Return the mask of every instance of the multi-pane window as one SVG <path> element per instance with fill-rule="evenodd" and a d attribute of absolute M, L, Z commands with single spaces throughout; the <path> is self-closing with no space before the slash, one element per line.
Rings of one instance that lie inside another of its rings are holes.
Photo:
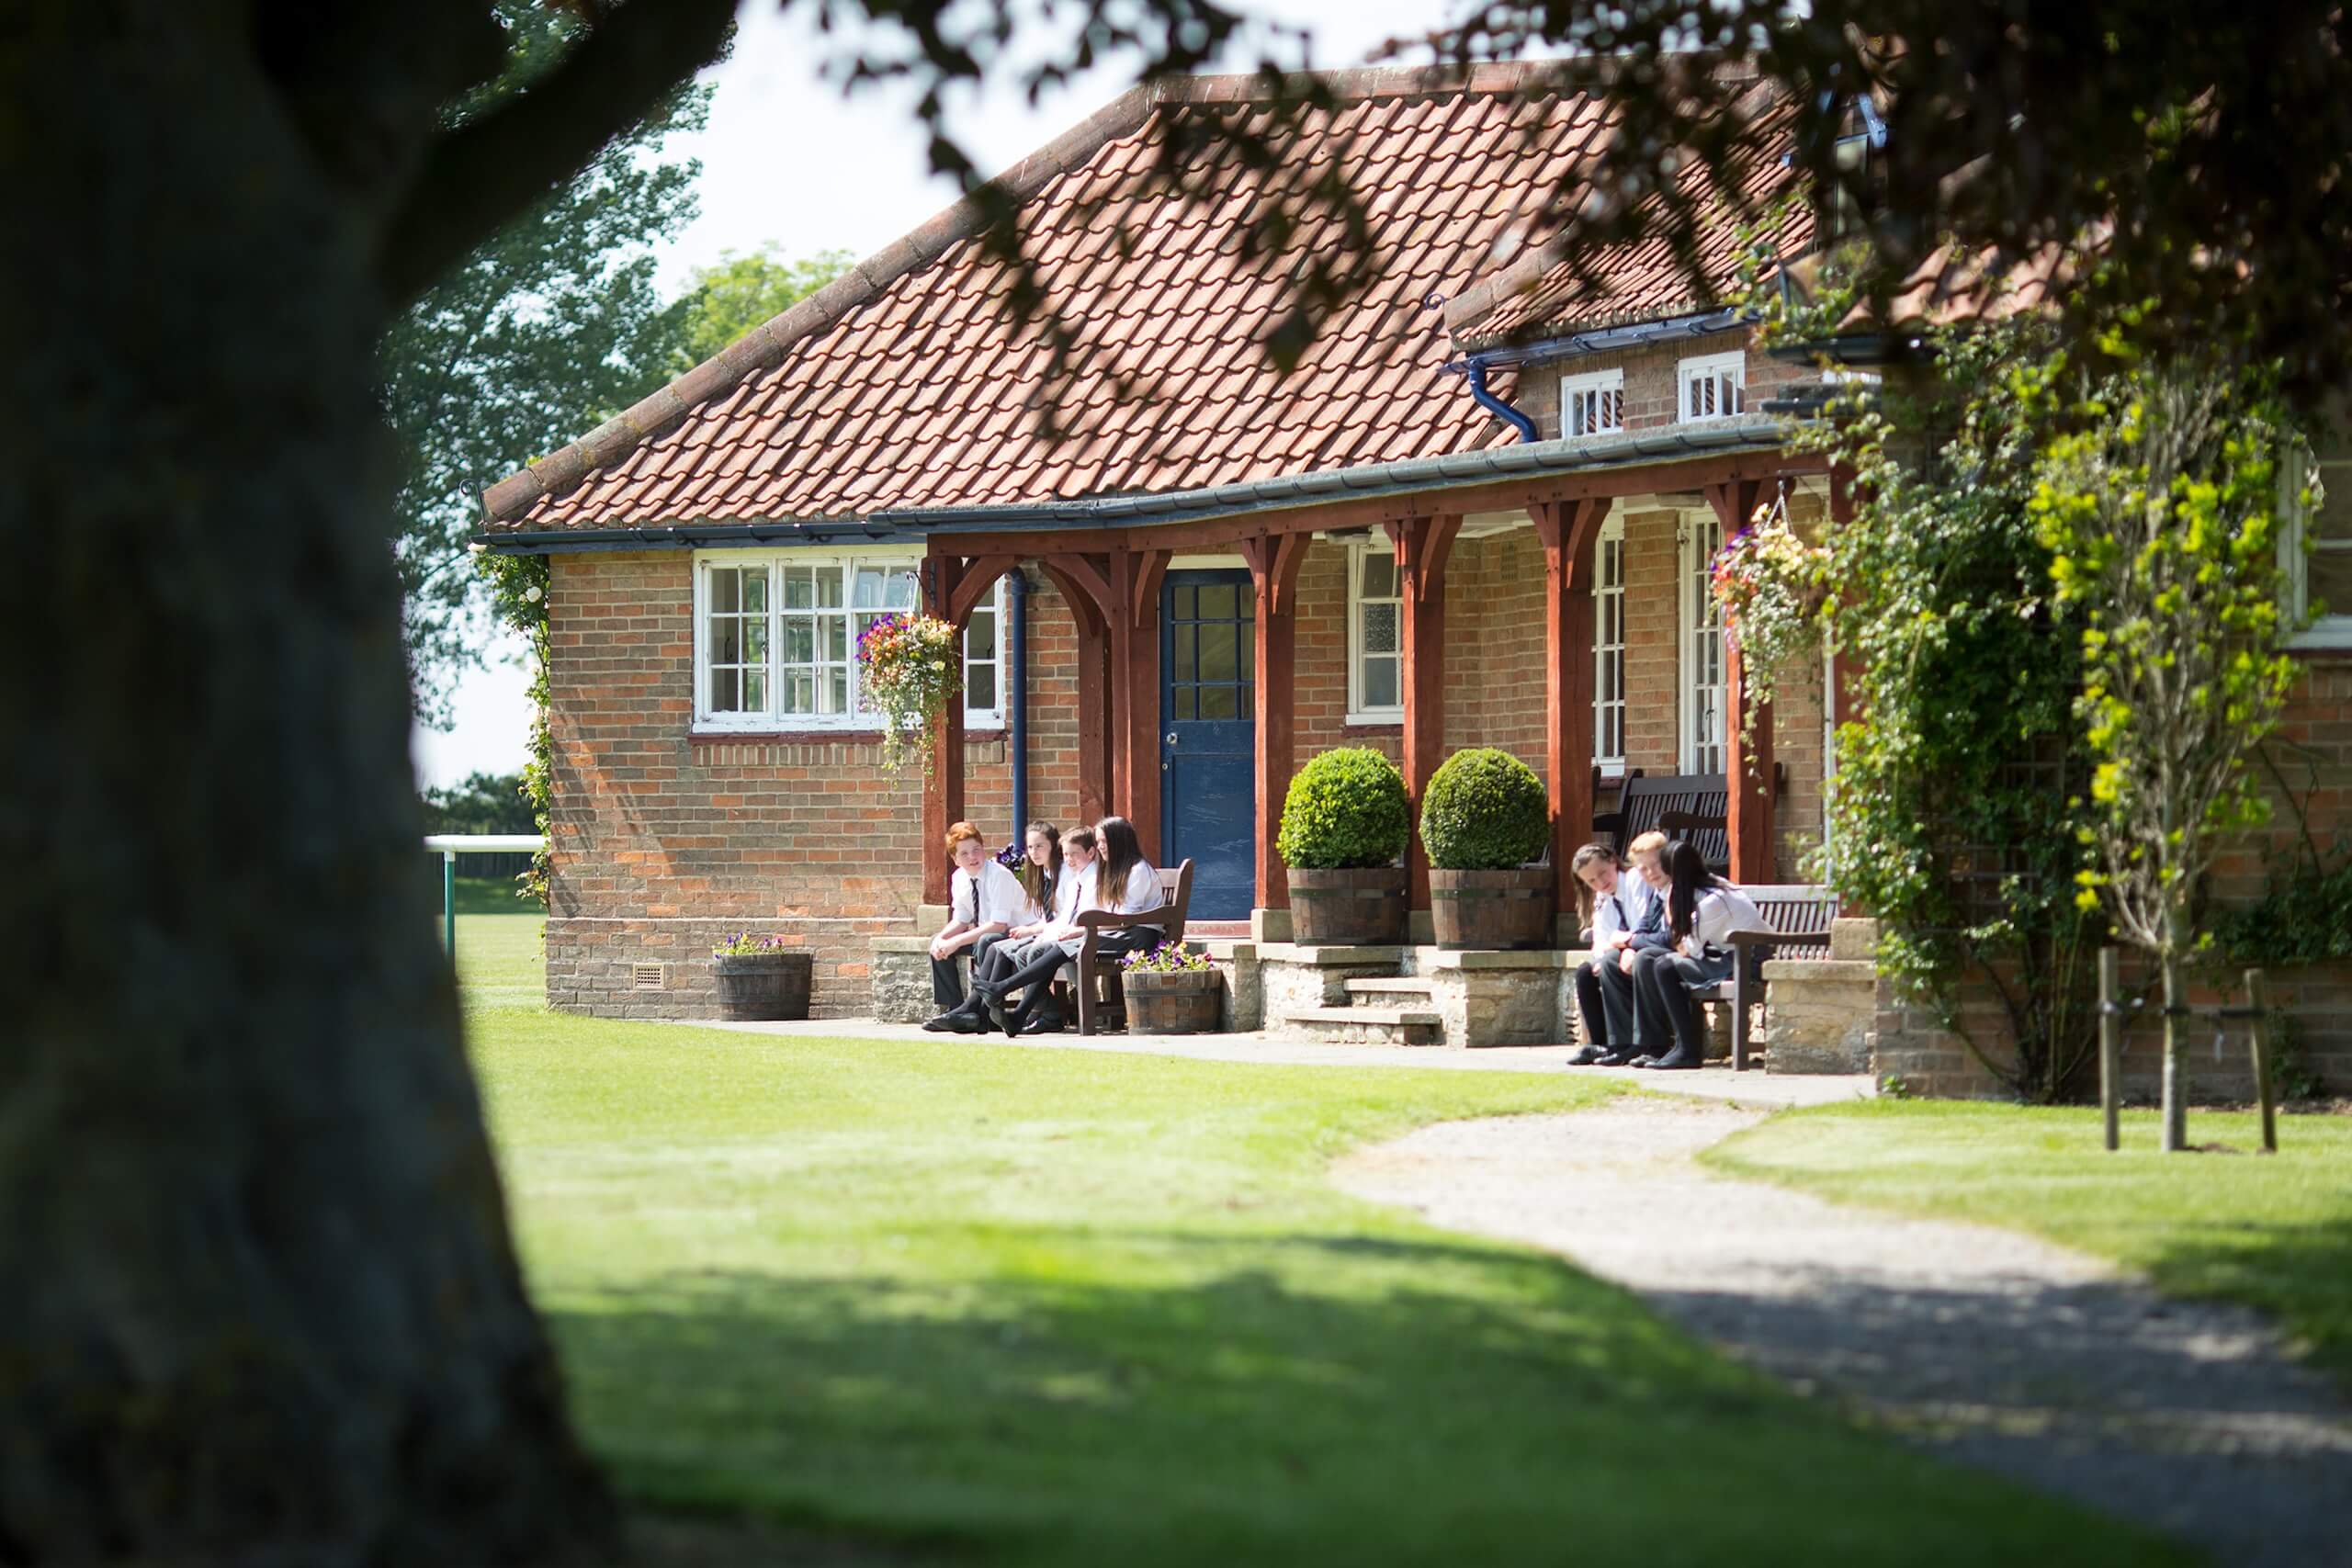
<path fill-rule="evenodd" d="M 859 558 L 805 549 L 767 555 L 713 551 L 697 558 L 696 721 L 698 727 L 720 729 L 871 728 L 878 721 L 864 705 L 854 655 L 858 636 L 883 614 L 913 612 L 921 603 L 916 558 Z M 966 636 L 967 723 L 988 727 L 1001 723 L 1001 584 L 995 594 L 974 610 Z"/>
<path fill-rule="evenodd" d="M 1745 354 L 1739 350 L 1680 360 L 1678 372 L 1679 420 L 1685 422 L 1730 417 L 1745 412 Z"/>
<path fill-rule="evenodd" d="M 2322 442 L 2315 473 L 2324 492 L 2319 507 L 2301 518 L 2301 536 L 2287 539 L 2282 558 L 2293 591 L 2293 607 L 2298 619 L 2317 612 L 2309 627 L 2295 639 L 2304 647 L 2352 647 L 2352 446 L 2334 440 Z M 2304 473 L 2300 461 L 2290 466 L 2287 481 L 2300 489 Z"/>
<path fill-rule="evenodd" d="M 1567 437 L 1582 437 L 1623 430 L 1623 373 L 1622 368 L 1564 377 L 1561 383 L 1562 434 Z"/>
<path fill-rule="evenodd" d="M 1690 774 L 1724 773 L 1726 742 L 1725 639 L 1721 606 L 1712 591 L 1712 565 L 1724 542 L 1722 524 L 1712 513 L 1687 514 L 1683 534 L 1681 620 L 1684 654 L 1682 675 L 1682 767 Z"/>
<path fill-rule="evenodd" d="M 1624 761 L 1625 717 L 1624 527 L 1622 516 L 1606 520 L 1594 545 L 1593 597 L 1594 619 L 1594 762 L 1606 768 L 1622 769 Z"/>
<path fill-rule="evenodd" d="M 1354 547 L 1350 550 L 1350 722 L 1389 722 L 1401 716 L 1401 656 L 1402 604 L 1393 551 L 1385 540 L 1378 537 Z"/>
<path fill-rule="evenodd" d="M 1176 583 L 1170 586 L 1169 625 L 1170 664 L 1167 673 L 1172 719 L 1180 721 L 1240 720 L 1254 716 L 1254 652 L 1255 604 L 1253 585 L 1245 578 L 1238 581 Z"/>
<path fill-rule="evenodd" d="M 706 574 L 707 611 L 704 628 L 704 711 L 715 714 L 764 712 L 768 704 L 770 568 L 763 566 L 710 568 Z"/>

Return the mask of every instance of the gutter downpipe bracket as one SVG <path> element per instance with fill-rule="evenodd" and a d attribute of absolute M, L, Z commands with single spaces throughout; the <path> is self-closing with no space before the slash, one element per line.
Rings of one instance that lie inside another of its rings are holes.
<path fill-rule="evenodd" d="M 1498 419 L 1514 427 L 1524 443 L 1538 440 L 1538 429 L 1532 418 L 1496 396 L 1488 389 L 1486 379 L 1487 366 L 1483 356 L 1473 355 L 1464 364 L 1464 372 L 1471 395 L 1476 403 Z"/>

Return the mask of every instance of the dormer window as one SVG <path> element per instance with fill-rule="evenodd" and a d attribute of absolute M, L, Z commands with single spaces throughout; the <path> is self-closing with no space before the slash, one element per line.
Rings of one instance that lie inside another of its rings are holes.
<path fill-rule="evenodd" d="M 1585 437 L 1623 430 L 1623 370 L 1618 368 L 1563 377 L 1561 383 L 1561 432 L 1564 437 Z"/>
<path fill-rule="evenodd" d="M 1745 412 L 1745 355 L 1742 350 L 1680 360 L 1678 377 L 1678 417 L 1682 423 L 1733 417 Z"/>

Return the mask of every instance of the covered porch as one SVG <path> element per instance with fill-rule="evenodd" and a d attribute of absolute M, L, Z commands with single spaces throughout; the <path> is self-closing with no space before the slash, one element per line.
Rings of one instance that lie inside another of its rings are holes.
<path fill-rule="evenodd" d="M 1552 864 L 1560 868 L 1592 832 L 1596 789 L 1611 771 L 1716 772 L 1724 775 L 1729 873 L 1742 882 L 1774 882 L 1789 829 L 1770 714 L 1743 738 L 1738 651 L 1705 623 L 1704 569 L 1714 546 L 1777 494 L 1797 494 L 1826 511 L 1838 502 L 1817 461 L 1781 453 L 1770 422 L 1741 419 L 1708 434 L 1715 449 L 1693 455 L 1688 432 L 1664 461 L 1630 449 L 1655 437 L 1544 444 L 1306 480 L 1323 493 L 1174 498 L 1210 515 L 1162 517 L 1170 498 L 1117 498 L 1012 513 L 997 508 L 890 518 L 926 530 L 922 588 L 928 611 L 962 626 L 1006 572 L 1033 564 L 1068 604 L 1077 637 L 1076 773 L 1078 816 L 1126 815 L 1155 858 L 1225 866 L 1226 905 L 1195 901 L 1204 920 L 1247 919 L 1261 942 L 1288 938 L 1286 875 L 1275 849 L 1283 799 L 1296 762 L 1333 743 L 1378 745 L 1396 759 L 1415 802 L 1441 761 L 1462 744 L 1503 744 L 1533 764 L 1549 792 Z M 950 705 L 923 794 L 923 843 L 967 813 L 963 715 Z M 1428 862 L 1417 837 L 1408 851 L 1414 909 L 1429 908 Z M 945 902 L 946 865 L 925 854 L 925 902 Z M 1576 890 L 1562 874 L 1554 893 L 1572 942 Z M 1805 736 L 1815 794 L 1822 750 L 1817 729 Z"/>

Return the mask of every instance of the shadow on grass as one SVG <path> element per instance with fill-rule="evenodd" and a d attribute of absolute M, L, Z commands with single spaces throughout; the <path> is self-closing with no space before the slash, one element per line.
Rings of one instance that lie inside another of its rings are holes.
<path fill-rule="evenodd" d="M 656 1508 L 721 1511 L 889 1542 L 916 1555 L 1039 1563 L 1373 1562 L 1804 1563 L 1981 1563 L 2015 1551 L 2080 1563 L 2177 1562 L 2147 1538 L 1862 1434 L 1704 1351 L 1615 1290 L 1545 1259 L 1494 1249 L 1347 1238 L 1109 1235 L 996 1232 L 989 1269 L 892 1274 L 877 1242 L 847 1243 L 831 1279 L 701 1273 L 595 1295 L 558 1291 L 551 1314 L 584 1427 L 632 1499 Z"/>
<path fill-rule="evenodd" d="M 2147 1267 L 2156 1287 L 2170 1294 L 2245 1303 L 2266 1312 L 2308 1346 L 2312 1362 L 2334 1374 L 2339 1391 L 2352 1397 L 2352 1216 L 2315 1222 L 2286 1223 L 2243 1220 L 2233 1223 L 2179 1223 Z M 2352 1190 L 2352 1168 L 2339 1179 L 2344 1189 Z"/>

